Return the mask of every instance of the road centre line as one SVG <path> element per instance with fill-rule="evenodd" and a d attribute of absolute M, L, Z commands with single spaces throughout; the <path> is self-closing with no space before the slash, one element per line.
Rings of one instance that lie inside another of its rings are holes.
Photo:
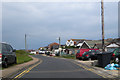
<path fill-rule="evenodd" d="M 55 73 L 68 72 L 76 72 L 83 71 L 85 70 L 76 69 L 74 70 L 65 70 L 53 71 L 30 71 L 30 73 Z"/>
<path fill-rule="evenodd" d="M 42 63 L 43 62 L 40 58 L 40 62 L 36 64 L 31 67 L 30 67 L 19 74 L 12 79 L 13 80 L 18 79 L 16 78 L 20 78 L 31 70 L 35 67 Z"/>

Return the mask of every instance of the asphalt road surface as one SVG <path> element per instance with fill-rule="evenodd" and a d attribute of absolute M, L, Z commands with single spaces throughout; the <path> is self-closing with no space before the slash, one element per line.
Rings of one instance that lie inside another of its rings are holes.
<path fill-rule="evenodd" d="M 28 72 L 27 70 L 25 74 L 19 74 L 19 76 L 15 75 L 19 78 L 101 78 L 103 77 L 99 76 L 96 74 L 90 71 L 88 71 L 85 69 L 77 65 L 73 62 L 74 60 L 67 59 L 63 59 L 51 57 L 48 57 L 39 55 L 35 55 L 33 56 L 42 60 L 39 61 L 41 62 L 37 64 L 31 68 L 30 69 Z"/>

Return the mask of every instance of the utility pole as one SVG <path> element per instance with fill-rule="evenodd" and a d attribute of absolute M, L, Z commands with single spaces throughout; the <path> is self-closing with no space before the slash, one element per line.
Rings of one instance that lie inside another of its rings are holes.
<path fill-rule="evenodd" d="M 101 16 L 102 26 L 102 52 L 106 51 L 105 50 L 104 41 L 104 7 L 103 0 L 101 0 L 101 14 L 102 18 Z"/>
<path fill-rule="evenodd" d="M 59 45 L 60 55 L 61 57 L 61 38 L 59 36 Z"/>
<path fill-rule="evenodd" d="M 61 40 L 59 36 L 59 48 L 61 48 L 60 43 L 61 45 Z"/>
<path fill-rule="evenodd" d="M 26 40 L 27 35 L 25 33 L 25 50 L 27 50 L 27 38 Z"/>

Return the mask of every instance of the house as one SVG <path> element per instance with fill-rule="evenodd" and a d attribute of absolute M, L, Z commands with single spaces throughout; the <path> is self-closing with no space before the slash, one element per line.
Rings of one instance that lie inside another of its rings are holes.
<path fill-rule="evenodd" d="M 86 41 L 82 41 L 78 43 L 77 46 L 77 48 L 78 46 L 80 50 L 82 48 L 83 50 L 83 48 L 87 49 L 91 48 Z"/>
<path fill-rule="evenodd" d="M 65 48 L 65 45 L 61 45 L 61 48 Z"/>
<path fill-rule="evenodd" d="M 67 40 L 66 45 L 67 46 L 72 46 L 80 48 L 90 48 L 90 47 L 85 40 L 86 39 L 69 39 L 71 40 Z"/>
<path fill-rule="evenodd" d="M 55 49 L 58 49 L 59 48 L 59 44 L 57 43 L 52 43 L 48 45 L 48 50 L 51 51 Z"/>
<path fill-rule="evenodd" d="M 67 40 L 66 45 L 66 46 L 70 46 L 70 40 Z"/>
<path fill-rule="evenodd" d="M 41 47 L 37 50 L 44 50 L 44 47 Z"/>
<path fill-rule="evenodd" d="M 114 50 L 115 49 L 119 47 L 120 47 L 120 44 L 116 42 L 112 42 L 106 46 L 106 50 L 109 52 L 113 52 Z"/>
<path fill-rule="evenodd" d="M 77 46 L 78 42 L 79 44 L 80 42 L 86 40 L 84 39 L 69 39 L 71 40 L 67 40 L 66 45 L 67 46 Z"/>

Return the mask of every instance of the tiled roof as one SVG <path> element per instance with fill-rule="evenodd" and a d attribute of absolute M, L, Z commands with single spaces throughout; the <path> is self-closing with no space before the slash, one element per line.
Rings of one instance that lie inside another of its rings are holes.
<path fill-rule="evenodd" d="M 49 44 L 49 46 L 55 45 L 59 45 L 59 44 L 54 42 L 54 43 Z"/>
<path fill-rule="evenodd" d="M 71 41 L 69 40 L 68 40 L 69 42 Z"/>

